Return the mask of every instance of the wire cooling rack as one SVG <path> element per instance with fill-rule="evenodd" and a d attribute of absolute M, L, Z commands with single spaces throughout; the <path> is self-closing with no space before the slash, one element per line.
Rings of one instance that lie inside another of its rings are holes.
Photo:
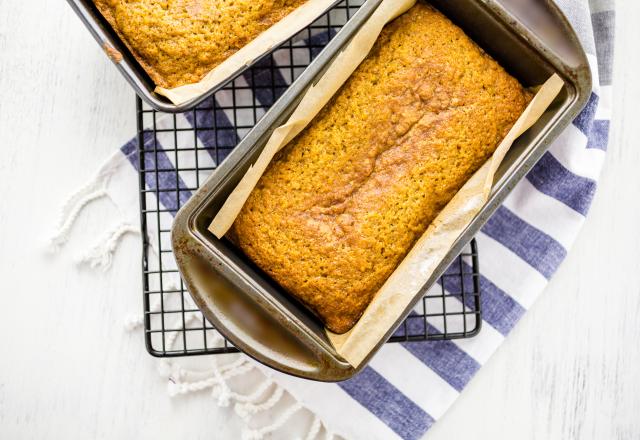
<path fill-rule="evenodd" d="M 147 349 L 153 355 L 162 357 L 230 353 L 238 350 L 222 338 L 192 302 L 179 275 L 170 244 L 170 233 L 173 217 L 179 208 L 222 161 L 359 7 L 362 0 L 345 0 L 306 29 L 264 58 L 194 110 L 183 114 L 165 114 L 152 110 L 137 97 L 137 112 L 141 222 L 143 234 L 143 288 L 145 337 Z M 480 329 L 481 317 L 477 243 L 472 241 L 441 278 L 427 293 L 389 341 L 400 342 L 464 338 L 475 335 Z"/>

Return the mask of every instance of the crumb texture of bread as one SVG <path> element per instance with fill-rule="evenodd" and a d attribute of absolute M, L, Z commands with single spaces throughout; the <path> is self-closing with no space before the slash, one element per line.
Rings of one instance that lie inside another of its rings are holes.
<path fill-rule="evenodd" d="M 308 0 L 94 0 L 95 5 L 158 86 L 172 88 L 199 81 L 214 68 L 302 4 Z"/>
<path fill-rule="evenodd" d="M 336 333 L 345 333 L 355 324 L 376 293 L 437 215 L 471 176 L 490 156 L 526 107 L 529 96 L 522 86 L 443 15 L 425 3 L 419 2 L 407 12 L 386 26 L 369 55 L 340 90 L 302 133 L 278 153 L 251 194 L 230 231 L 230 238 L 247 256 L 286 290 L 301 300 L 324 321 L 327 328 Z"/>

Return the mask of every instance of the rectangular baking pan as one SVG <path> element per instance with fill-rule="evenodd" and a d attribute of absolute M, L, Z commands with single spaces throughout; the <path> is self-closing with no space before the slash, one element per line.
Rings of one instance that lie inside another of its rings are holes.
<path fill-rule="evenodd" d="M 368 0 L 318 57 L 227 158 L 178 213 L 172 231 L 172 243 L 176 260 L 192 297 L 209 321 L 238 348 L 262 363 L 289 374 L 320 381 L 338 381 L 348 379 L 361 370 L 412 309 L 408 307 L 383 339 L 358 368 L 353 368 L 338 355 L 327 339 L 322 324 L 293 298 L 255 266 L 225 239 L 218 240 L 206 228 L 248 168 L 256 159 L 273 130 L 285 121 L 309 86 L 317 80 L 330 62 L 382 0 Z M 463 29 L 481 46 L 526 86 L 540 85 L 555 71 L 566 81 L 564 89 L 538 122 L 514 143 L 496 175 L 489 201 L 461 235 L 421 291 L 416 294 L 414 302 L 421 298 L 491 215 L 517 183 L 522 179 L 547 149 L 550 143 L 573 119 L 585 105 L 591 92 L 591 75 L 586 56 L 568 22 L 552 1 L 532 0 L 431 0 L 433 4 Z"/>
<path fill-rule="evenodd" d="M 113 63 L 139 96 L 156 110 L 168 113 L 181 113 L 192 109 L 214 93 L 226 85 L 229 81 L 224 81 L 218 86 L 213 88 L 194 99 L 179 105 L 174 104 L 165 97 L 155 93 L 155 84 L 130 51 L 95 6 L 93 0 L 66 0 L 70 5 L 101 47 L 107 52 L 107 48 L 117 50 L 122 56 L 122 60 Z M 230 75 L 228 79 L 233 79 L 253 64 L 259 61 L 261 56 L 251 64 L 247 65 Z M 292 37 L 303 29 L 295 29 L 290 33 Z M 335 0 L 327 10 L 335 6 L 341 0 Z M 277 49 L 276 47 L 262 56 L 267 55 Z"/>

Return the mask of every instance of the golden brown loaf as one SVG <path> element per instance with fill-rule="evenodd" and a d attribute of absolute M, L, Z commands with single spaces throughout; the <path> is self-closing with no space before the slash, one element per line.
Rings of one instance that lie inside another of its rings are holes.
<path fill-rule="evenodd" d="M 264 271 L 316 313 L 332 332 L 344 333 L 353 326 L 373 297 L 436 216 L 470 177 L 489 157 L 523 111 L 528 101 L 528 94 L 518 83 L 443 15 L 423 3 L 419 3 L 386 27 L 368 57 L 308 127 L 276 156 L 250 196 L 230 231 L 230 239 Z"/>
<path fill-rule="evenodd" d="M 170 88 L 197 82 L 211 70 L 274 24 L 308 0 L 94 0 L 95 5 L 125 43 L 156 84 L 162 87 Z"/>

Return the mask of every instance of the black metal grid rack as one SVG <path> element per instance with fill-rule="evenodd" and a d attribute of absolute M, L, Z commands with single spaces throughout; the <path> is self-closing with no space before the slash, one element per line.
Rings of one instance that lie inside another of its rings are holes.
<path fill-rule="evenodd" d="M 238 351 L 221 337 L 193 304 L 179 275 L 170 247 L 170 230 L 173 217 L 179 208 L 235 146 L 359 7 L 361 0 L 345 0 L 312 25 L 278 48 L 192 111 L 180 115 L 163 114 L 150 109 L 137 97 L 138 152 L 137 163 L 139 169 L 141 216 L 143 236 L 143 286 L 145 339 L 148 351 L 153 355 L 162 357 L 228 353 Z M 470 337 L 479 332 L 481 319 L 477 245 L 472 241 L 433 288 L 426 295 L 389 341 L 394 342 L 452 339 Z"/>

